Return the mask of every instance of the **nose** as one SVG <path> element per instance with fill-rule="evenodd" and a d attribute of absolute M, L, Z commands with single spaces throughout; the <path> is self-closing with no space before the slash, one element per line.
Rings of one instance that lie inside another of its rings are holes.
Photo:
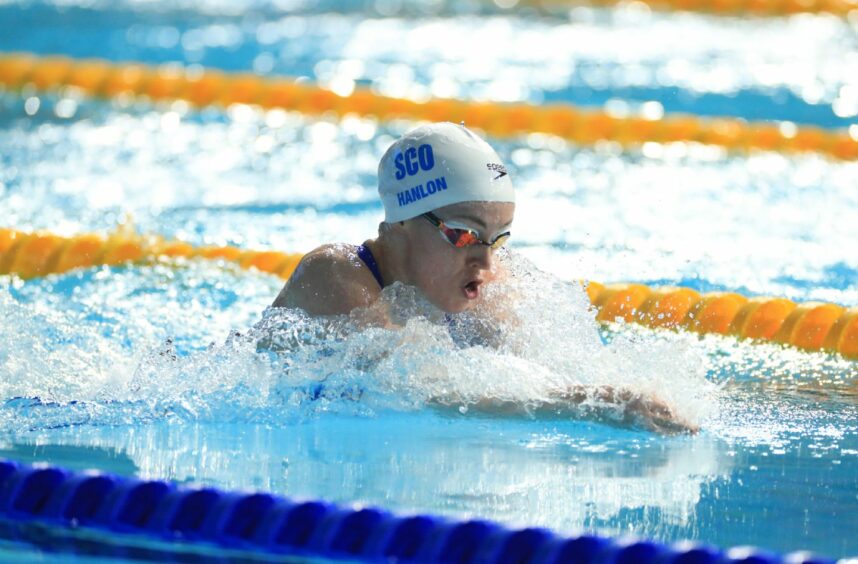
<path fill-rule="evenodd" d="M 469 247 L 468 266 L 481 270 L 491 270 L 493 258 L 493 250 L 489 247 L 485 245 L 474 245 Z"/>

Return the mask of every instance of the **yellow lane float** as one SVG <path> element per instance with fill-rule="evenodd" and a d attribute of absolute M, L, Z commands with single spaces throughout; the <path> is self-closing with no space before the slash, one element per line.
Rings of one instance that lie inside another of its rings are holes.
<path fill-rule="evenodd" d="M 381 120 L 400 119 L 465 122 L 496 137 L 512 137 L 536 132 L 555 135 L 581 145 L 590 145 L 602 141 L 613 141 L 624 147 L 636 147 L 646 143 L 692 142 L 720 146 L 735 152 L 762 150 L 790 153 L 813 152 L 844 160 L 858 160 L 858 128 L 834 130 L 790 124 L 757 123 L 731 118 L 705 119 L 689 115 L 671 114 L 653 120 L 638 116 L 619 117 L 603 111 L 582 109 L 566 104 L 535 105 L 522 103 L 496 103 L 446 99 L 432 99 L 422 102 L 379 95 L 361 87 L 345 97 L 316 85 L 287 79 L 174 65 L 152 66 L 91 60 L 76 60 L 65 57 L 37 57 L 30 54 L 13 53 L 0 55 L 0 86 L 15 90 L 31 87 L 38 91 L 55 92 L 72 89 L 90 96 L 104 98 L 133 95 L 155 100 L 183 100 L 198 107 L 211 105 L 252 104 L 268 109 L 278 108 L 312 115 L 361 115 Z"/>
<path fill-rule="evenodd" d="M 597 311 L 596 316 L 600 322 L 634 322 L 651 328 L 682 329 L 701 334 L 718 334 L 795 346 L 803 350 L 837 352 L 849 359 L 858 359 L 858 308 L 847 308 L 834 304 L 814 302 L 800 303 L 777 297 L 745 297 L 735 293 L 717 292 L 701 294 L 689 288 L 675 287 L 652 288 L 641 284 L 621 284 L 605 285 L 591 281 L 584 283 L 590 300 Z M 271 251 L 249 251 L 230 246 L 198 247 L 182 242 L 138 235 L 127 229 L 118 231 L 106 237 L 92 234 L 64 237 L 48 233 L 30 233 L 0 228 L 0 275 L 13 274 L 25 279 L 68 271 L 77 268 L 156 261 L 160 259 L 199 258 L 234 263 L 245 269 L 254 269 L 288 279 L 300 261 L 303 255 Z"/>

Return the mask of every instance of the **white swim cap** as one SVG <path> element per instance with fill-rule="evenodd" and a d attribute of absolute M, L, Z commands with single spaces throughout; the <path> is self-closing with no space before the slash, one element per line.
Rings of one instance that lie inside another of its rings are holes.
<path fill-rule="evenodd" d="M 410 130 L 391 145 L 382 158 L 378 166 L 379 192 L 385 211 L 385 222 L 402 221 L 450 204 L 471 201 L 502 202 L 514 202 L 514 190 L 507 170 L 492 147 L 464 126 L 447 122 L 424 125 Z"/>

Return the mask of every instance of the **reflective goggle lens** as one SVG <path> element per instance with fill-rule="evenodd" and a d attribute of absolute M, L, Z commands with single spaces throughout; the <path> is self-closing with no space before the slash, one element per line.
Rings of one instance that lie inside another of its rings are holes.
<path fill-rule="evenodd" d="M 464 228 L 456 228 L 447 226 L 436 216 L 432 212 L 428 212 L 422 215 L 425 218 L 438 228 L 444 237 L 456 248 L 461 248 L 478 244 L 485 245 L 495 250 L 503 246 L 510 236 L 510 232 L 506 232 L 499 235 L 491 242 L 484 241 L 478 237 L 478 233 L 470 229 Z"/>
<path fill-rule="evenodd" d="M 484 244 L 494 250 L 503 246 L 510 236 L 509 232 L 498 235 L 492 242 L 486 242 L 480 239 L 475 231 L 466 229 L 452 228 L 444 226 L 442 232 L 450 243 L 457 248 L 461 248 L 478 244 Z"/>
<path fill-rule="evenodd" d="M 460 248 L 476 244 L 480 241 L 474 232 L 465 229 L 451 228 L 445 226 L 443 232 L 446 237 L 455 247 Z"/>
<path fill-rule="evenodd" d="M 505 233 L 501 234 L 490 244 L 491 249 L 495 250 L 501 247 L 506 243 L 510 236 L 510 231 Z"/>

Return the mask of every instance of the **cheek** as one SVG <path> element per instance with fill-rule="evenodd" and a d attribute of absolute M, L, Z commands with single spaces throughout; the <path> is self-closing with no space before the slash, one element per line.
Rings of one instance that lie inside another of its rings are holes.
<path fill-rule="evenodd" d="M 456 270 L 454 260 L 444 252 L 433 252 L 431 253 L 425 253 L 423 257 L 417 261 L 416 268 L 419 284 L 426 289 L 433 287 L 442 287 L 450 284 Z"/>
<path fill-rule="evenodd" d="M 413 256 L 412 263 L 413 283 L 437 305 L 446 306 L 448 301 L 453 297 L 456 292 L 460 275 L 460 270 L 457 265 L 456 249 L 426 249 L 418 256 Z"/>

